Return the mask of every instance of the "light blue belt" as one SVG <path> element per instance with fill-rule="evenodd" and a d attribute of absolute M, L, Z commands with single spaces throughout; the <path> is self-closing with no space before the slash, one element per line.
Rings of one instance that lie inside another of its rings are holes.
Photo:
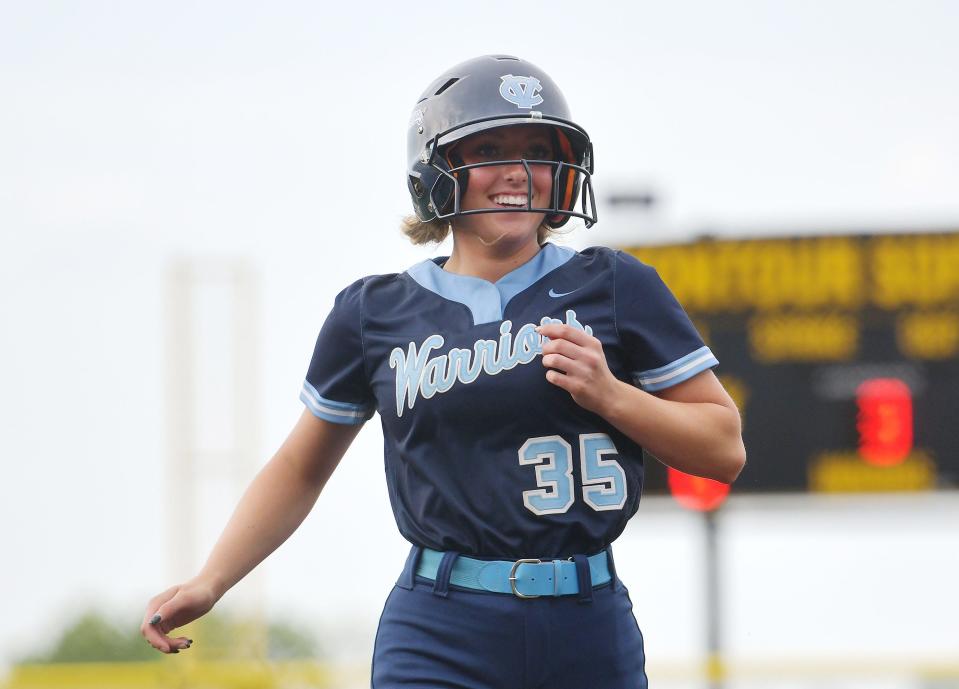
<path fill-rule="evenodd" d="M 452 567 L 449 583 L 458 587 L 501 593 L 513 594 L 521 598 L 572 595 L 580 593 L 575 563 L 571 560 L 554 560 L 522 559 L 515 561 L 490 561 L 458 556 Z M 423 547 L 415 574 L 435 581 L 444 553 Z M 611 578 L 605 550 L 587 558 L 592 585 L 595 587 L 609 582 Z"/>

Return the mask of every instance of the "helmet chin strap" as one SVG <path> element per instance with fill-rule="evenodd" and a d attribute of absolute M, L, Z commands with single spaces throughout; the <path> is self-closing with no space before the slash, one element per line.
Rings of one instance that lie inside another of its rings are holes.
<path fill-rule="evenodd" d="M 494 246 L 508 234 L 507 232 L 504 232 L 491 241 L 487 241 L 481 235 L 476 235 L 477 238 L 484 246 L 489 247 Z"/>
<path fill-rule="evenodd" d="M 505 237 L 509 234 L 509 231 L 504 231 L 499 235 L 491 240 L 486 240 L 483 236 L 476 232 L 471 232 L 476 239 L 482 244 L 486 247 L 491 247 L 497 244 Z M 449 226 L 452 230 L 452 221 Z"/>

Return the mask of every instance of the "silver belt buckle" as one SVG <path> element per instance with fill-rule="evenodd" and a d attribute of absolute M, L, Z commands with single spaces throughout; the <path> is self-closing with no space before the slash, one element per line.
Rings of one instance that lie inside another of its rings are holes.
<path fill-rule="evenodd" d="M 517 579 L 516 574 L 519 565 L 526 563 L 529 564 L 540 564 L 543 562 L 538 559 L 519 559 L 513 563 L 508 579 L 509 580 L 512 593 L 519 598 L 524 599 L 532 599 L 540 597 L 539 595 L 527 595 L 519 592 L 516 586 Z"/>

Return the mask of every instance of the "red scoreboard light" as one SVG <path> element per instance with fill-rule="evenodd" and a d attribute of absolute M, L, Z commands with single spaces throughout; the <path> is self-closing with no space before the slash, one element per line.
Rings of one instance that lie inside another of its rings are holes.
<path fill-rule="evenodd" d="M 710 479 L 694 476 L 668 467 L 668 485 L 673 496 L 681 506 L 695 511 L 708 512 L 715 510 L 723 503 L 730 490 L 730 485 Z"/>
<path fill-rule="evenodd" d="M 859 453 L 866 462 L 879 466 L 893 466 L 901 463 L 906 459 L 913 447 L 913 411 L 911 390 L 903 381 L 893 378 L 877 378 L 864 381 L 858 388 L 856 395 L 858 409 L 857 426 L 859 433 Z"/>

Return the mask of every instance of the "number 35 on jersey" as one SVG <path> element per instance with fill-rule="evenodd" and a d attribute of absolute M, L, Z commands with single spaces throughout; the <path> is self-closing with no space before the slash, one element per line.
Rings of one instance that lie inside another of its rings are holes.
<path fill-rule="evenodd" d="M 558 435 L 529 438 L 518 451 L 520 465 L 534 466 L 538 489 L 523 491 L 523 500 L 527 509 L 538 515 L 566 513 L 575 501 L 575 489 L 573 475 L 574 451 L 570 444 Z M 616 455 L 618 452 L 609 436 L 601 433 L 579 435 L 578 459 L 580 463 L 583 501 L 595 511 L 621 510 L 627 498 L 625 473 L 617 461 L 603 455 Z"/>

